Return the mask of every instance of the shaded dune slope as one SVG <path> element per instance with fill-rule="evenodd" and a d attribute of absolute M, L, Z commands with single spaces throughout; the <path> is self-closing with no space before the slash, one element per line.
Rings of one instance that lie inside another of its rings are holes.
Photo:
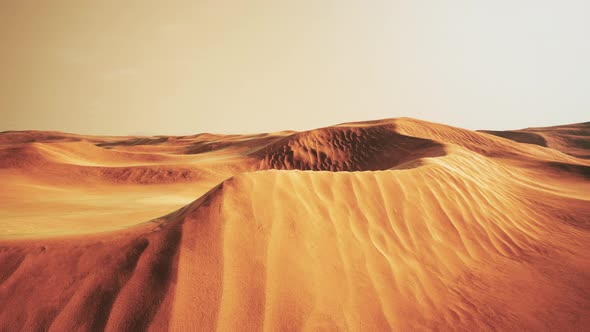
<path fill-rule="evenodd" d="M 358 330 L 581 330 L 590 325 L 590 185 L 584 179 L 587 161 L 548 147 L 518 143 L 501 137 L 410 119 L 398 119 L 343 125 L 306 132 L 263 137 L 255 144 L 243 143 L 239 150 L 236 169 L 261 171 L 238 174 L 220 183 L 193 203 L 166 216 L 120 231 L 100 234 L 31 240 L 3 239 L 0 245 L 0 330 L 154 330 Z M 150 141 L 147 145 L 170 144 Z M 126 142 L 125 148 L 138 142 Z"/>
<path fill-rule="evenodd" d="M 541 135 L 537 133 L 532 132 L 518 131 L 482 131 L 482 132 L 509 139 L 518 142 L 522 143 L 533 144 L 545 147 L 547 147 L 547 140 Z"/>
<path fill-rule="evenodd" d="M 0 286 L 0 297 L 3 307 L 0 311 L 1 331 L 62 331 L 67 330 L 94 331 L 106 328 L 110 330 L 142 330 L 149 325 L 158 326 L 157 316 L 160 303 L 165 302 L 176 271 L 175 252 L 181 238 L 177 228 L 163 227 L 158 232 L 138 234 L 128 232 L 77 238 L 57 239 L 9 244 L 4 243 L 0 248 L 0 263 L 5 267 Z"/>
<path fill-rule="evenodd" d="M 392 168 L 404 162 L 425 157 L 433 157 L 445 155 L 444 145 L 431 140 L 402 135 L 396 132 L 394 124 L 380 124 L 375 126 L 360 127 L 356 126 L 346 127 L 342 126 L 325 128 L 294 134 L 272 144 L 254 154 L 260 161 L 259 169 L 281 169 L 286 170 L 295 169 L 302 170 L 347 171 L 380 170 Z"/>

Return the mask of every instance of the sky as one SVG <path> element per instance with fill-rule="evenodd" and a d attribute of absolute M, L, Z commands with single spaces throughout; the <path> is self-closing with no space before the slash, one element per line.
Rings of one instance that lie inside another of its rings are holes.
<path fill-rule="evenodd" d="M 400 0 L 231 0 L 125 0 L 35 0 L 0 0 L 0 130 L 54 130 L 87 134 L 130 135 L 216 133 L 248 133 L 311 129 L 346 122 L 398 117 L 410 117 L 472 129 L 502 130 L 590 121 L 590 3 L 586 0 Z"/>

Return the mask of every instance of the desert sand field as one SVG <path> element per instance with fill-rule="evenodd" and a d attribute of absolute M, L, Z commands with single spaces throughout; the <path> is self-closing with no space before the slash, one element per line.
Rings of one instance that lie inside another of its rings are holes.
<path fill-rule="evenodd" d="M 0 331 L 214 331 L 389 331 L 577 331 L 590 330 L 590 123 L 507 131 L 473 131 L 407 118 L 337 125 L 303 132 L 289 131 L 255 135 L 200 134 L 191 136 L 105 137 L 34 131 L 0 132 Z"/>

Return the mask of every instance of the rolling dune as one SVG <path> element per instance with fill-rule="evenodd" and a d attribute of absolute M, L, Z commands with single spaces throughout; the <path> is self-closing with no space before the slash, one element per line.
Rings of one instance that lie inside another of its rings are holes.
<path fill-rule="evenodd" d="M 256 153 L 256 157 L 261 160 L 259 169 L 282 169 L 286 170 L 295 169 L 303 170 L 350 171 L 377 170 L 389 169 L 404 162 L 428 156 L 439 156 L 445 154 L 444 147 L 440 144 L 431 140 L 401 135 L 395 131 L 395 126 L 390 123 L 379 125 L 373 125 L 366 127 L 353 126 L 349 127 L 344 126 L 328 128 L 293 134 L 275 143 Z"/>
<path fill-rule="evenodd" d="M 529 128 L 516 131 L 482 131 L 495 135 L 523 143 L 535 144 L 552 148 L 579 158 L 590 159 L 590 144 L 587 139 L 590 135 L 590 121 L 584 123 L 542 128 Z"/>
<path fill-rule="evenodd" d="M 547 144 L 536 144 L 531 136 L 477 132 L 406 118 L 347 124 L 307 131 L 244 136 L 202 135 L 178 137 L 91 137 L 54 133 L 0 133 L 0 178 L 6 189 L 0 195 L 3 206 L 0 219 L 0 331 L 124 330 L 225 331 L 280 330 L 461 330 L 585 330 L 590 324 L 590 193 L 587 124 L 539 129 Z M 571 144 L 554 144 L 563 135 L 575 136 Z"/>

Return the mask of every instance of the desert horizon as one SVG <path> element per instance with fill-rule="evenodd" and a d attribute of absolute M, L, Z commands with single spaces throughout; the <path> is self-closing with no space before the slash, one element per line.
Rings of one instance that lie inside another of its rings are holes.
<path fill-rule="evenodd" d="M 153 137 L 178 137 L 202 135 L 216 135 L 223 136 L 238 135 L 245 136 L 249 135 L 281 133 L 281 132 L 292 133 L 300 131 L 307 131 L 359 122 L 374 122 L 399 119 L 407 119 L 420 121 L 422 119 L 406 116 L 393 117 L 378 119 L 369 119 L 345 122 L 318 127 L 312 127 L 301 130 L 297 130 L 292 128 L 285 128 L 276 131 L 260 132 L 235 132 L 219 130 L 196 132 L 190 132 L 181 134 L 151 133 L 127 133 L 123 132 L 116 134 L 106 134 L 94 133 L 78 132 L 56 129 L 8 129 L 0 131 L 0 134 L 9 133 L 24 133 L 28 132 L 35 133 L 52 133 L 92 137 L 140 137 L 144 138 Z M 532 129 L 537 129 L 559 127 L 574 125 L 584 125 L 588 122 L 573 122 L 569 123 L 560 123 L 548 124 L 545 126 L 531 126 L 519 128 L 510 127 L 502 129 L 493 129 L 485 128 L 467 129 L 478 132 L 498 132 L 496 133 L 507 132 L 522 131 Z M 457 127 L 450 123 L 436 122 L 436 123 L 452 127 Z M 434 121 L 422 120 L 428 122 Z"/>

